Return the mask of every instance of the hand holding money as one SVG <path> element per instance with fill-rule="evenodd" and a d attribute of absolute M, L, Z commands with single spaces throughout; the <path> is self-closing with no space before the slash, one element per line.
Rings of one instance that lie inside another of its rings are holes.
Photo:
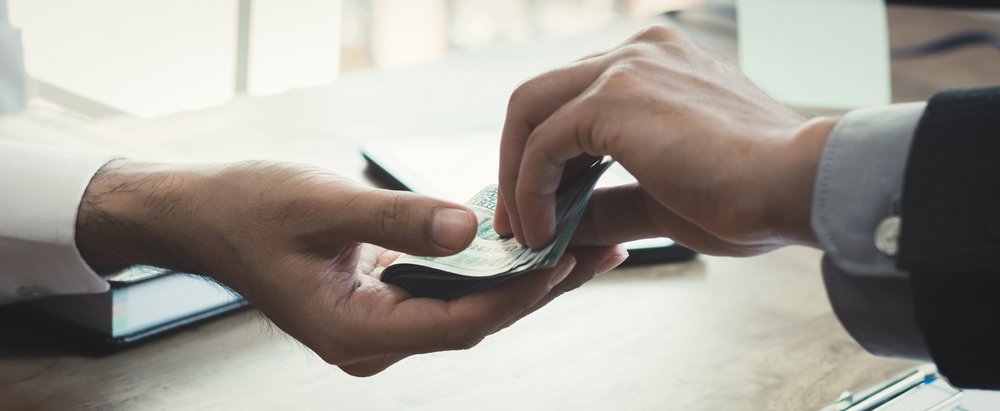
<path fill-rule="evenodd" d="M 468 348 L 545 304 L 560 293 L 591 278 L 597 270 L 622 262 L 610 247 L 572 256 L 564 255 L 557 266 L 509 281 L 499 287 L 449 301 L 413 297 L 404 290 L 379 281 L 379 274 L 403 253 L 443 256 L 461 251 L 476 233 L 473 213 L 460 205 L 412 193 L 369 188 L 319 168 L 294 164 L 256 161 L 230 164 L 183 165 L 157 164 L 118 160 L 104 166 L 87 187 L 77 220 L 77 242 L 84 258 L 93 266 L 151 265 L 210 276 L 244 296 L 276 326 L 316 352 L 324 360 L 353 375 L 373 375 L 412 354 Z M 467 219 L 446 219 L 448 234 L 442 242 L 439 213 L 443 210 L 469 215 Z"/>
<path fill-rule="evenodd" d="M 703 50 L 673 28 L 652 25 L 614 49 L 592 55 L 523 82 L 512 94 L 500 142 L 499 183 L 503 203 L 497 210 L 496 228 L 535 248 L 553 238 L 553 186 L 559 182 L 565 168 L 580 159 L 606 155 L 616 159 L 639 183 L 595 192 L 586 220 L 587 244 L 613 244 L 642 238 L 668 237 L 687 247 L 706 254 L 741 256 L 758 254 L 791 244 L 817 245 L 810 221 L 813 190 L 821 154 L 836 118 L 807 119 L 767 95 L 734 66 Z"/>
<path fill-rule="evenodd" d="M 495 230 L 493 224 L 497 200 L 497 185 L 487 186 L 466 203 L 476 215 L 478 223 L 476 236 L 473 241 L 465 250 L 453 255 L 440 257 L 425 257 L 406 255 L 399 258 L 382 273 L 382 281 L 399 286 L 417 297 L 429 297 L 447 300 L 491 287 L 524 273 L 555 266 L 565 251 L 585 210 L 598 179 L 612 165 L 610 160 L 595 163 L 575 178 L 563 184 L 557 194 L 556 208 L 557 228 L 556 238 L 543 248 L 534 250 L 522 245 L 513 237 L 502 238 Z"/>

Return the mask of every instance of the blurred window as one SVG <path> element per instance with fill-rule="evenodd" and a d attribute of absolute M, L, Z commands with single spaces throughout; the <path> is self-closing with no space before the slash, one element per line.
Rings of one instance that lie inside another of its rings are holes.
<path fill-rule="evenodd" d="M 269 94 L 332 82 L 342 72 L 371 68 L 394 67 L 431 61 L 453 52 L 589 31 L 625 15 L 649 15 L 685 5 L 695 0 L 213 0 L 9 0 L 11 24 L 22 29 L 26 71 L 33 80 L 35 97 L 93 117 L 117 114 L 149 117 L 224 103 L 242 93 Z"/>

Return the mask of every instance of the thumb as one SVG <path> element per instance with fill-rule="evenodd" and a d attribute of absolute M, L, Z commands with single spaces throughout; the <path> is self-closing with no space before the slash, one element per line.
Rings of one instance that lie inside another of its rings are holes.
<path fill-rule="evenodd" d="M 600 189 L 594 192 L 587 209 L 570 243 L 570 247 L 583 247 L 606 246 L 618 244 L 633 240 L 658 237 L 669 237 L 690 248 L 700 251 L 721 254 L 732 254 L 731 244 L 711 233 L 694 223 L 673 212 L 644 191 L 640 185 L 631 184 Z"/>
<path fill-rule="evenodd" d="M 351 218 L 344 221 L 343 234 L 351 240 L 375 244 L 393 250 L 416 255 L 437 256 L 454 254 L 466 248 L 473 240 L 478 223 L 476 216 L 472 211 L 459 205 L 409 192 L 375 189 L 363 190 L 348 206 L 357 211 L 360 218 Z"/>
<path fill-rule="evenodd" d="M 638 184 L 629 184 L 595 190 L 582 219 L 571 241 L 571 246 L 580 247 L 606 246 L 620 244 L 631 240 L 663 236 L 658 231 L 648 212 L 651 207 L 664 208 L 655 203 L 650 204 L 650 199 Z"/>

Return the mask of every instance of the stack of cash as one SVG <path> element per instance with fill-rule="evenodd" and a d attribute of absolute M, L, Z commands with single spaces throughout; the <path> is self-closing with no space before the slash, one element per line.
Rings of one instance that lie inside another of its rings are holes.
<path fill-rule="evenodd" d="M 478 221 L 477 234 L 468 248 L 454 255 L 442 257 L 425 257 L 404 255 L 384 270 L 381 277 L 382 281 L 402 287 L 417 297 L 429 297 L 447 300 L 491 287 L 524 273 L 555 266 L 562 256 L 580 221 L 598 180 L 611 164 L 611 160 L 597 162 L 572 179 L 561 185 L 556 196 L 556 232 L 554 240 L 544 248 L 533 250 L 520 244 L 513 237 L 503 238 L 496 233 L 492 222 L 497 201 L 497 185 L 487 186 L 466 203 L 476 214 Z"/>

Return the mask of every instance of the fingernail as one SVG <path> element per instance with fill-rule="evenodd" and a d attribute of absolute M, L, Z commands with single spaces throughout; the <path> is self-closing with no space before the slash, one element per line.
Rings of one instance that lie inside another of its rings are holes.
<path fill-rule="evenodd" d="M 439 246 L 451 250 L 460 250 L 464 248 L 469 237 L 470 232 L 474 229 L 474 219 L 469 212 L 464 210 L 451 208 L 442 208 L 435 212 L 432 222 L 432 227 L 431 231 L 432 241 Z"/>
<path fill-rule="evenodd" d="M 558 270 L 550 279 L 548 287 L 549 290 L 554 289 L 553 288 L 567 278 L 570 273 L 575 266 L 576 262 L 575 259 L 573 259 L 561 265 Z"/>
<path fill-rule="evenodd" d="M 600 275 L 612 270 L 617 267 L 621 264 L 628 258 L 629 254 L 627 250 L 622 249 L 611 257 L 603 262 L 597 269 L 595 275 Z"/>

